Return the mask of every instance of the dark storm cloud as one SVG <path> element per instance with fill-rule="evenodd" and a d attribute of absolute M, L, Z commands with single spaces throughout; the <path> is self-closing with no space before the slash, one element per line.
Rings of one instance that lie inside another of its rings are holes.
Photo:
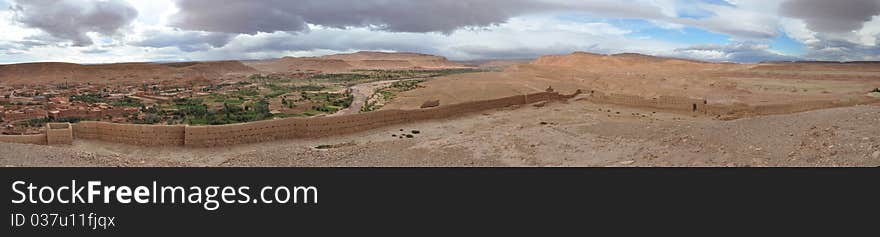
<path fill-rule="evenodd" d="M 96 49 L 91 49 L 83 50 L 79 51 L 85 54 L 101 54 L 109 52 L 109 50 L 104 49 L 100 49 L 94 48 Z"/>
<path fill-rule="evenodd" d="M 15 50 L 24 50 L 28 48 L 26 47 L 21 44 L 14 42 L 6 42 L 0 41 L 0 52 L 11 52 Z"/>
<path fill-rule="evenodd" d="M 419 1 L 405 0 L 301 0 L 297 1 L 279 0 L 230 0 L 226 1 L 204 0 L 176 0 L 180 12 L 173 17 L 173 25 L 188 30 L 254 34 L 258 32 L 267 32 L 286 31 L 291 32 L 308 30 L 307 24 L 314 24 L 337 28 L 354 27 L 371 27 L 394 32 L 451 32 L 462 27 L 485 26 L 501 23 L 514 16 L 550 7 L 549 4 L 526 0 L 423 0 Z"/>
<path fill-rule="evenodd" d="M 137 46 L 158 48 L 171 47 L 176 47 L 181 50 L 187 52 L 191 52 L 207 50 L 213 48 L 218 48 L 223 46 L 230 42 L 235 36 L 234 34 L 188 31 L 149 31 L 144 33 L 150 38 L 131 43 L 132 45 Z"/>
<path fill-rule="evenodd" d="M 31 48 L 44 46 L 51 45 L 52 43 L 44 41 L 36 37 L 27 37 L 23 40 L 9 41 L 0 41 L 0 54 L 5 54 L 20 53 L 31 49 Z"/>
<path fill-rule="evenodd" d="M 707 45 L 697 45 L 685 48 L 681 48 L 673 50 L 676 54 L 671 56 L 688 58 L 700 60 L 719 61 L 743 63 L 752 63 L 770 61 L 795 61 L 800 59 L 796 57 L 788 56 L 769 51 L 769 47 L 761 44 L 746 42 L 738 42 L 730 44 L 722 45 L 713 44 Z M 699 55 L 705 55 L 705 53 L 716 53 L 720 54 L 720 58 L 704 58 Z"/>
<path fill-rule="evenodd" d="M 91 31 L 107 35 L 115 34 L 120 29 L 128 25 L 137 17 L 138 13 L 128 2 L 121 0 L 94 1 L 88 0 L 12 0 L 10 8 L 14 14 L 13 19 L 27 27 L 39 29 L 59 39 L 72 41 L 75 46 L 85 46 L 93 44 L 92 40 L 85 34 Z"/>
<path fill-rule="evenodd" d="M 536 58 L 545 55 L 562 55 L 577 51 L 586 51 L 596 53 L 608 53 L 609 50 L 601 48 L 596 44 L 586 47 L 581 47 L 574 45 L 555 44 L 545 47 L 530 47 L 508 48 L 494 48 L 489 46 L 479 45 L 474 45 L 454 47 L 453 50 L 464 54 L 465 57 L 471 59 L 525 59 Z"/>
<path fill-rule="evenodd" d="M 366 31 L 350 31 L 344 34 L 339 30 L 321 30 L 310 32 L 306 34 L 294 34 L 283 32 L 279 32 L 271 34 L 263 34 L 254 36 L 242 35 L 241 40 L 237 40 L 226 47 L 226 49 L 249 53 L 280 51 L 304 51 L 316 49 L 338 51 L 363 50 L 389 50 L 428 53 L 439 53 L 433 46 L 441 44 L 428 35 L 418 34 L 400 33 L 385 35 L 376 35 L 372 32 Z"/>
<path fill-rule="evenodd" d="M 835 33 L 846 32 L 861 29 L 864 23 L 871 20 L 873 16 L 880 14 L 880 0 L 844 0 L 840 1 L 826 0 L 788 0 L 780 6 L 780 14 L 789 17 L 803 19 L 811 30 L 819 32 Z"/>
<path fill-rule="evenodd" d="M 838 39 L 831 39 L 820 37 L 820 42 L 813 44 L 807 45 L 808 51 L 805 57 L 813 60 L 834 61 L 855 61 L 870 60 L 875 61 L 880 60 L 880 46 L 876 45 L 864 45 Z"/>

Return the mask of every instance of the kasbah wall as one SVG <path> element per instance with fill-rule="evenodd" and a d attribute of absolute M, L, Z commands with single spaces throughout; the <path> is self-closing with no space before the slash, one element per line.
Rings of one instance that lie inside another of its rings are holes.
<path fill-rule="evenodd" d="M 35 135 L 0 135 L 0 142 L 9 143 L 31 144 L 38 145 L 67 145 L 72 144 L 74 138 L 73 135 L 73 126 L 68 123 L 48 123 L 46 126 L 46 133 Z"/>
<path fill-rule="evenodd" d="M 143 146 L 169 146 L 212 147 L 263 142 L 288 139 L 325 137 L 352 133 L 392 125 L 424 120 L 448 118 L 468 113 L 546 101 L 571 99 L 584 92 L 582 99 L 596 103 L 609 104 L 674 111 L 696 115 L 704 115 L 720 117 L 736 117 L 794 113 L 826 108 L 846 106 L 876 102 L 876 99 L 858 99 L 843 101 L 813 101 L 788 104 L 751 106 L 743 104 L 721 105 L 708 104 L 706 100 L 671 96 L 662 96 L 658 98 L 644 98 L 637 96 L 605 93 L 589 90 L 585 91 L 579 90 L 574 95 L 563 95 L 552 91 L 481 101 L 476 101 L 417 110 L 382 110 L 369 113 L 330 117 L 308 118 L 290 118 L 239 124 L 212 126 L 158 125 L 139 125 L 84 121 L 65 128 L 61 125 L 47 125 L 47 133 L 42 135 L 16 136 L 0 136 L 0 142 L 22 143 L 43 145 L 71 144 L 74 139 L 87 139 Z"/>

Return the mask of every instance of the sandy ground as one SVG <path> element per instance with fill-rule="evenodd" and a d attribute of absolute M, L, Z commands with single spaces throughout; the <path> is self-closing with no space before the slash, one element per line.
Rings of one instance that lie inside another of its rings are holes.
<path fill-rule="evenodd" d="M 559 66 L 531 64 L 521 64 L 513 65 L 500 72 L 467 73 L 440 77 L 421 84 L 424 88 L 402 93 L 382 109 L 415 109 L 427 100 L 439 100 L 444 105 L 480 100 L 486 100 L 543 91 L 549 87 L 566 94 L 580 89 L 640 96 L 644 97 L 681 96 L 704 99 L 713 104 L 743 103 L 752 105 L 767 104 L 783 104 L 804 101 L 829 101 L 864 97 L 875 88 L 880 88 L 880 75 L 874 71 L 880 69 L 880 64 L 871 64 L 861 67 L 845 65 L 803 65 L 797 64 L 784 66 L 762 65 L 738 65 L 695 63 L 685 66 L 666 63 L 653 64 L 630 60 L 605 59 L 581 58 L 574 57 L 574 66 Z"/>
<path fill-rule="evenodd" d="M 101 142 L 77 140 L 73 146 L 51 147 L 0 143 L 0 165 L 7 166 L 229 166 L 414 167 L 532 166 L 545 167 L 570 166 L 582 167 L 701 166 L 741 167 L 760 166 L 834 167 L 839 166 L 880 167 L 880 106 L 876 105 L 829 109 L 796 114 L 760 117 L 726 121 L 663 112 L 596 104 L 575 100 L 568 102 L 555 102 L 542 107 L 527 105 L 474 114 L 452 119 L 429 121 L 383 128 L 346 136 L 309 140 L 293 140 L 207 149 L 192 149 L 180 147 L 146 148 Z M 336 149 L 321 150 L 313 148 L 320 145 L 337 145 Z"/>

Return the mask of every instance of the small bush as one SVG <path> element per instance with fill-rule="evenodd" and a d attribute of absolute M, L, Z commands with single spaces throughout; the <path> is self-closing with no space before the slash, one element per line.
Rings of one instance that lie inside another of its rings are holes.
<path fill-rule="evenodd" d="M 354 146 L 357 145 L 353 142 L 346 142 L 348 143 L 344 143 L 332 145 L 321 145 L 314 147 L 317 149 L 325 150 L 326 149 L 332 149 L 346 147 L 350 146 Z"/>

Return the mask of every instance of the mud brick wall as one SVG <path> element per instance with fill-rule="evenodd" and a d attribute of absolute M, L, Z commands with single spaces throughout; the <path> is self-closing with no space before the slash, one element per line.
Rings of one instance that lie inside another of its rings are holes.
<path fill-rule="evenodd" d="M 714 116 L 723 116 L 743 114 L 749 113 L 752 110 L 750 106 L 743 104 L 736 103 L 738 104 L 723 104 L 725 105 L 717 104 L 709 104 L 704 106 L 700 108 L 699 112 L 707 115 Z"/>
<path fill-rule="evenodd" d="M 825 108 L 830 108 L 835 106 L 835 103 L 832 101 L 809 101 L 807 102 L 801 102 L 790 104 L 783 104 L 761 105 L 753 107 L 753 109 L 756 115 L 761 115 L 784 114 L 801 112 Z"/>
<path fill-rule="evenodd" d="M 213 126 L 189 126 L 185 127 L 184 143 L 186 146 L 201 147 L 210 147 L 248 143 L 272 141 L 285 138 L 292 138 L 300 136 L 305 137 L 303 132 L 308 125 L 303 119 L 289 118 L 285 119 L 255 122 L 251 123 Z"/>
<path fill-rule="evenodd" d="M 602 92 L 595 91 L 591 91 L 587 100 L 598 103 L 603 103 L 637 107 L 650 108 L 681 111 L 686 112 L 697 112 L 704 109 L 707 105 L 707 101 L 700 99 L 696 99 L 684 97 L 670 96 L 662 96 L 658 98 L 645 98 L 633 95 L 613 94 L 606 94 Z"/>
<path fill-rule="evenodd" d="M 69 145 L 73 143 L 73 129 L 71 124 L 67 123 L 50 123 L 46 125 L 46 136 L 48 145 Z"/>
<path fill-rule="evenodd" d="M 542 93 L 538 93 L 526 95 L 525 98 L 526 101 L 523 103 L 527 104 L 534 103 L 542 101 L 546 101 L 551 99 L 553 95 L 558 95 L 557 93 L 543 92 Z"/>
<path fill-rule="evenodd" d="M 754 106 L 739 103 L 731 104 L 710 104 L 699 107 L 699 112 L 711 116 L 719 116 L 742 117 L 761 115 L 768 115 L 787 114 L 803 112 L 822 109 L 850 106 L 875 103 L 879 100 L 872 98 L 852 98 L 845 100 L 831 101 L 827 100 L 823 101 L 809 101 L 781 104 L 754 105 Z"/>
<path fill-rule="evenodd" d="M 67 129 L 47 129 L 46 134 L 22 136 L 0 136 L 0 142 L 39 144 L 71 144 L 73 139 L 89 139 L 143 146 L 171 146 L 212 147 L 301 138 L 314 138 L 347 134 L 393 125 L 425 120 L 449 118 L 469 113 L 552 100 L 569 99 L 579 95 L 583 91 L 579 90 L 571 95 L 563 95 L 553 92 L 543 92 L 525 95 L 520 95 L 490 100 L 476 101 L 417 110 L 383 110 L 369 113 L 330 117 L 306 118 L 289 118 L 240 124 L 213 126 L 180 126 L 115 124 L 111 123 L 86 121 L 73 125 Z M 707 104 L 706 100 L 672 96 L 662 96 L 658 98 L 644 98 L 632 95 L 608 94 L 599 91 L 587 90 L 586 100 L 597 103 L 604 103 L 638 107 L 653 108 L 705 114 L 712 116 L 727 116 L 740 117 L 754 115 L 786 114 L 819 109 L 870 103 L 876 103 L 879 99 L 859 98 L 842 101 L 812 101 L 784 104 L 751 106 L 744 104 Z"/>
<path fill-rule="evenodd" d="M 89 139 L 120 143 L 133 145 L 150 146 L 183 145 L 184 143 L 185 126 L 177 125 L 167 126 L 169 125 L 147 125 L 117 124 L 102 122 L 85 121 L 78 123 L 73 126 L 73 131 L 75 139 Z"/>
<path fill-rule="evenodd" d="M 497 99 L 464 103 L 417 110 L 383 110 L 369 113 L 330 117 L 306 118 L 290 118 L 239 124 L 212 126 L 185 126 L 185 145 L 192 147 L 211 147 L 272 141 L 286 139 L 323 137 L 353 133 L 386 126 L 424 120 L 446 118 L 467 113 L 524 104 L 527 99 L 522 95 Z M 539 93 L 542 98 L 556 98 Z"/>
<path fill-rule="evenodd" d="M 41 134 L 37 135 L 0 135 L 0 142 L 5 143 L 16 143 L 24 144 L 47 145 L 47 139 L 45 134 Z"/>

